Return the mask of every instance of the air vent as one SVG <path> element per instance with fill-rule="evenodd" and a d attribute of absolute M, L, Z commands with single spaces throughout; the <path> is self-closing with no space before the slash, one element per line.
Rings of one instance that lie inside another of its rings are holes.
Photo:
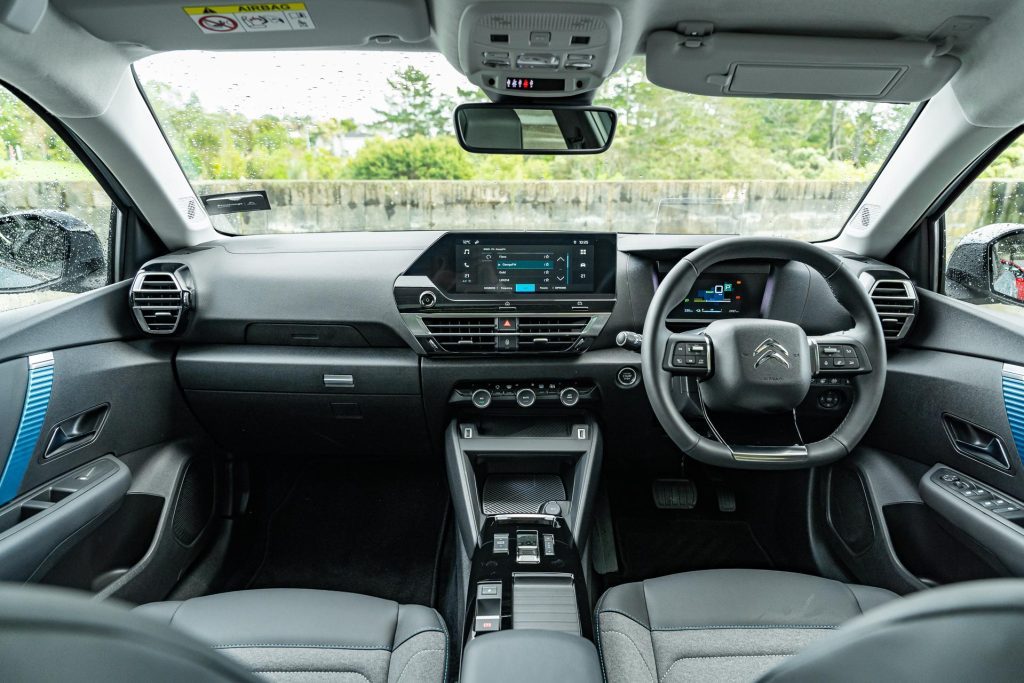
<path fill-rule="evenodd" d="M 506 349 L 526 353 L 563 353 L 571 351 L 583 334 L 591 320 L 589 316 L 567 315 L 533 316 L 525 315 L 515 317 L 516 332 L 498 331 L 496 317 L 469 317 L 423 316 L 423 324 L 442 350 L 454 353 L 488 353 L 502 350 L 498 344 L 499 334 L 504 340 L 513 336 L 516 340 L 515 348 Z"/>
<path fill-rule="evenodd" d="M 588 317 L 563 317 L 559 316 L 541 317 L 525 316 L 519 319 L 519 347 L 521 351 L 547 351 L 564 352 L 570 350 L 575 343 L 579 339 L 590 320 Z"/>
<path fill-rule="evenodd" d="M 191 292 L 183 285 L 175 271 L 140 271 L 133 282 L 130 294 L 130 302 L 137 322 L 145 333 L 159 335 L 172 334 L 177 330 L 186 310 L 191 306 Z"/>
<path fill-rule="evenodd" d="M 911 282 L 904 280 L 877 280 L 871 288 L 870 295 L 880 319 L 886 341 L 897 341 L 903 339 L 909 331 L 917 312 L 918 302 L 916 292 Z"/>
<path fill-rule="evenodd" d="M 468 318 L 438 317 L 428 316 L 423 319 L 425 325 L 442 349 L 451 352 L 486 352 L 495 350 L 495 337 L 497 333 L 495 323 L 495 318 L 491 317 L 483 318 Z"/>

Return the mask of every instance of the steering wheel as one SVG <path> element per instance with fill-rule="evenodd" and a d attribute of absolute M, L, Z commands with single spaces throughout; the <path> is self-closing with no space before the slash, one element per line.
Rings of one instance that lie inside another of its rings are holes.
<path fill-rule="evenodd" d="M 657 418 L 675 444 L 689 456 L 711 465 L 752 469 L 792 469 L 826 464 L 846 456 L 866 433 L 878 409 L 885 385 L 886 363 L 885 341 L 879 318 L 866 290 L 839 258 L 812 244 L 783 238 L 734 237 L 714 242 L 690 253 L 670 271 L 655 293 L 644 324 L 641 363 L 647 395 Z M 667 315 L 688 295 L 700 274 L 716 263 L 737 259 L 780 260 L 802 262 L 822 275 L 836 299 L 854 319 L 852 329 L 836 334 L 809 337 L 798 324 L 772 319 L 724 319 L 711 322 L 702 332 L 673 334 L 666 326 Z M 822 374 L 851 376 L 856 395 L 847 416 L 832 435 L 818 441 L 774 447 L 730 445 L 720 438 L 709 418 L 708 422 L 716 439 L 706 438 L 693 429 L 677 409 L 673 397 L 673 378 L 682 375 L 697 378 L 697 402 L 707 417 L 707 410 L 727 410 L 734 413 L 786 414 L 790 420 L 808 392 L 813 377 Z"/>

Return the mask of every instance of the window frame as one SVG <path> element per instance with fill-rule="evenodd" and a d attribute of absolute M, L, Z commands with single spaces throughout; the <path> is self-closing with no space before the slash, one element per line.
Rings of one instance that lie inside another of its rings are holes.
<path fill-rule="evenodd" d="M 45 124 L 56 134 L 82 164 L 111 200 L 111 215 L 108 222 L 110 233 L 107 272 L 108 285 L 119 281 L 128 276 L 124 272 L 124 260 L 125 226 L 129 224 L 126 218 L 132 213 L 137 214 L 137 208 L 121 184 L 83 140 L 79 137 L 58 118 L 21 90 L 7 81 L 0 79 L 0 86 L 24 104 Z"/>

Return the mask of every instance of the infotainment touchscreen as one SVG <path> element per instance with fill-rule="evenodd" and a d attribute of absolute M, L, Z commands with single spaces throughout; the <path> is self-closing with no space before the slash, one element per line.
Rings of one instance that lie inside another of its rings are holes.
<path fill-rule="evenodd" d="M 502 243 L 475 239 L 460 239 L 456 241 L 455 268 L 455 292 L 460 293 L 476 293 L 510 295 L 522 295 L 552 293 L 595 293 L 596 240 L 585 238 L 570 238 L 559 244 Z"/>

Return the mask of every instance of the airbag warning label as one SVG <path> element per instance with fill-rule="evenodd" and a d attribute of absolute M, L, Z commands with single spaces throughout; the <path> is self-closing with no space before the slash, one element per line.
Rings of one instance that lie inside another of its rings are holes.
<path fill-rule="evenodd" d="M 183 7 L 184 11 L 204 34 L 255 33 L 277 31 L 309 30 L 316 28 L 304 3 L 255 3 L 253 4 L 196 6 Z"/>

